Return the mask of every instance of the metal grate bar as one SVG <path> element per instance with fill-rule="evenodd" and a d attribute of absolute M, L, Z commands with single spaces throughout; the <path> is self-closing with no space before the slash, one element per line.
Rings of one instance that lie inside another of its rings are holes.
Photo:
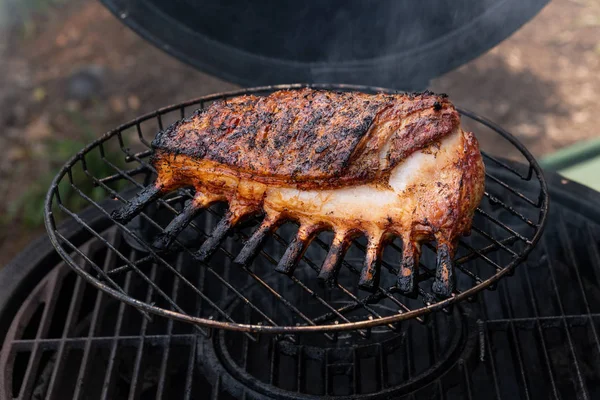
<path fill-rule="evenodd" d="M 497 165 L 511 172 L 515 175 L 522 179 L 527 181 L 531 180 L 533 173 L 533 169 L 530 163 L 529 166 L 527 175 L 524 175 L 509 165 L 494 157 L 487 153 L 488 152 L 481 151 L 482 156 L 487 159 L 493 162 Z"/>
<path fill-rule="evenodd" d="M 495 196 L 486 191 L 485 191 L 483 196 L 487 197 L 490 203 L 501 206 L 512 214 L 517 217 L 530 226 L 535 228 L 539 226 L 533 222 L 522 214 L 517 211 L 512 207 L 508 205 L 499 199 Z"/>
<path fill-rule="evenodd" d="M 543 323 L 543 326 L 559 326 L 562 322 L 564 320 L 574 324 L 584 324 L 591 319 L 600 319 L 600 313 L 590 313 L 592 314 L 578 315 L 550 316 L 518 317 L 512 318 L 513 319 L 503 318 L 495 319 L 486 321 L 486 324 L 502 326 L 507 324 L 512 321 L 516 324 L 521 324 L 527 326 L 539 322 Z"/>
<path fill-rule="evenodd" d="M 290 302 L 281 295 L 278 291 L 274 289 L 263 280 L 246 267 L 242 268 L 258 283 L 267 290 L 287 308 L 303 320 L 310 325 L 316 326 L 316 323 L 302 312 Z M 325 334 L 330 340 L 334 340 L 333 336 L 329 334 Z"/>
<path fill-rule="evenodd" d="M 299 346 L 298 348 L 297 355 L 297 371 L 298 371 L 297 375 L 296 388 L 297 393 L 302 393 L 303 384 L 304 378 L 304 372 L 303 374 L 304 368 L 304 351 L 303 346 Z"/>
<path fill-rule="evenodd" d="M 497 243 L 491 244 L 479 250 L 480 254 L 487 254 L 496 250 L 503 245 L 509 244 L 513 244 L 518 238 L 514 236 L 512 236 L 499 241 Z M 479 256 L 473 252 L 469 254 L 461 257 L 455 260 L 456 265 L 460 265 L 477 258 Z"/>
<path fill-rule="evenodd" d="M 404 348 L 405 359 L 405 363 L 407 371 L 407 377 L 409 381 L 412 378 L 414 369 L 414 363 L 413 350 L 410 344 L 413 342 L 412 337 L 413 332 L 412 331 L 412 326 L 408 323 L 406 331 L 406 339 L 403 344 Z"/>
<path fill-rule="evenodd" d="M 340 314 L 346 314 L 351 312 L 361 307 L 360 305 L 355 302 L 351 302 L 350 304 L 347 304 L 336 309 Z M 380 292 L 376 292 L 365 297 L 362 301 L 366 303 L 377 302 L 386 297 Z M 337 315 L 331 312 L 327 312 L 317 317 L 313 318 L 313 321 L 317 322 L 321 322 L 328 321 L 335 319 L 336 316 Z"/>
<path fill-rule="evenodd" d="M 495 395 L 496 399 L 500 400 L 500 391 L 498 378 L 498 374 L 496 370 L 496 363 L 493 351 L 491 347 L 491 341 L 487 325 L 484 325 L 484 332 L 485 342 L 490 344 L 486 347 L 488 350 L 487 354 L 490 356 L 486 358 L 487 363 L 489 366 L 494 384 Z"/>
<path fill-rule="evenodd" d="M 151 280 L 138 268 L 120 252 L 113 246 L 109 243 L 104 243 L 113 251 L 142 278 L 151 286 L 172 306 L 179 312 L 184 313 L 184 311 L 176 304 Z M 180 279 L 190 287 L 198 294 L 218 312 L 225 318 L 231 322 L 233 322 L 230 316 L 223 311 L 184 277 L 176 271 L 164 260 L 160 257 L 146 245 L 147 248 L 156 260 L 180 277 Z M 83 227 L 99 239 L 102 240 L 102 238 L 82 220 L 77 215 L 73 213 L 61 204 L 60 208 L 67 213 L 73 218 L 77 220 Z M 81 192 L 78 188 L 74 189 L 85 199 L 106 215 L 109 214 L 94 201 Z M 119 225 L 123 230 L 134 237 L 137 236 L 125 226 L 119 223 Z M 98 271 L 104 279 L 111 281 L 107 274 L 102 271 Z M 197 329 L 203 330 L 198 325 Z"/>
<path fill-rule="evenodd" d="M 206 269 L 201 268 L 198 274 L 197 283 L 197 288 L 202 291 L 205 289 L 206 277 Z M 196 299 L 194 312 L 194 316 L 198 318 L 200 315 L 202 308 L 202 304 L 203 298 L 200 296 L 196 296 Z M 209 337 L 212 333 L 212 328 L 208 328 L 203 331 L 198 331 L 202 333 L 205 337 Z"/>
<path fill-rule="evenodd" d="M 598 286 L 600 286 L 600 253 L 597 246 L 587 246 L 590 250 L 590 254 L 594 261 L 592 264 L 593 269 L 595 273 L 596 279 Z M 594 233 L 591 226 L 588 223 L 586 231 L 586 237 L 587 243 L 594 243 L 597 237 Z"/>
<path fill-rule="evenodd" d="M 138 387 L 138 381 L 140 376 L 143 353 L 145 345 L 145 338 L 148 325 L 148 321 L 144 319 L 140 328 L 140 332 L 138 338 L 138 348 L 137 350 L 133 368 L 132 377 L 129 388 L 129 400 L 134 400 L 137 396 L 140 389 Z M 150 303 L 152 299 L 154 290 L 153 286 L 148 286 L 146 293 L 146 303 Z M 156 278 L 157 272 L 157 264 L 153 264 L 150 273 L 150 278 L 153 282 Z"/>
<path fill-rule="evenodd" d="M 196 359 L 197 343 L 197 339 L 195 335 L 192 335 L 193 338 L 190 350 L 190 354 L 188 360 L 187 369 L 187 373 L 185 381 L 184 400 L 188 400 L 191 398 L 192 388 L 193 375 L 195 364 Z"/>
<path fill-rule="evenodd" d="M 164 391 L 167 363 L 168 365 L 170 350 L 170 346 L 174 323 L 173 319 L 168 319 L 167 324 L 167 341 L 163 351 L 163 355 L 161 360 L 158 383 L 157 394 L 157 400 L 162 399 Z M 175 277 L 173 281 L 171 296 L 174 302 L 177 302 L 179 290 L 179 278 Z M 181 273 L 182 263 L 182 254 L 178 254 L 175 268 Z"/>
<path fill-rule="evenodd" d="M 530 245 L 533 243 L 528 239 L 508 226 L 492 216 L 480 208 L 478 207 L 476 210 L 476 212 L 485 217 L 491 221 L 498 226 L 502 228 L 516 237 L 527 244 Z"/>
<path fill-rule="evenodd" d="M 388 374 L 387 367 L 384 350 L 382 343 L 377 343 L 377 357 L 379 373 L 379 378 L 380 382 L 379 389 L 381 391 L 385 390 L 388 386 L 388 380 L 387 378 Z"/>
<path fill-rule="evenodd" d="M 36 375 L 41 359 L 43 350 L 39 347 L 43 338 L 47 336 L 51 323 L 51 316 L 54 315 L 57 300 L 57 296 L 48 295 L 44 299 L 39 299 L 44 305 L 42 315 L 37 329 L 34 343 L 31 352 L 28 364 L 23 378 L 23 382 L 19 396 L 19 398 L 23 398 L 27 399 L 31 397 L 32 392 L 36 377 Z"/>
<path fill-rule="evenodd" d="M 357 355 L 357 351 L 356 348 L 352 348 L 352 356 L 353 360 L 352 365 L 352 385 L 353 393 L 356 397 L 359 391 L 359 377 L 358 370 L 360 367 L 360 361 Z"/>
<path fill-rule="evenodd" d="M 127 272 L 133 270 L 127 265 L 128 264 L 121 266 L 110 270 L 105 273 L 110 276 L 114 275 L 117 275 L 123 272 Z M 151 256 L 146 256 L 136 261 L 132 261 L 132 263 L 138 267 L 139 267 L 150 262 L 154 262 L 154 258 Z"/>
<path fill-rule="evenodd" d="M 486 295 L 482 295 L 479 302 L 481 313 L 481 319 L 476 320 L 478 328 L 480 352 L 479 357 L 479 361 L 484 364 L 484 367 L 491 372 L 495 396 L 496 400 L 500 400 L 500 394 L 497 373 L 496 373 L 494 353 L 491 346 L 491 342 L 487 323 L 490 319 L 487 312 L 488 308 L 486 304 Z"/>
<path fill-rule="evenodd" d="M 150 143 L 145 139 L 142 132 L 140 123 L 138 122 L 135 124 L 138 137 L 142 143 L 148 147 L 151 147 Z"/>
<path fill-rule="evenodd" d="M 141 159 L 151 156 L 152 152 L 151 150 L 144 151 L 136 153 L 132 153 L 128 148 L 122 147 L 121 149 L 126 156 L 126 161 L 137 161 L 141 165 L 146 167 L 152 172 L 156 174 L 157 172 L 153 165 L 152 165 Z M 106 162 L 110 162 L 108 159 Z"/>
<path fill-rule="evenodd" d="M 496 248 L 500 248 L 504 250 L 514 257 L 518 257 L 518 254 L 504 244 L 504 240 L 500 241 L 494 239 L 491 235 L 484 231 L 479 228 L 472 226 L 471 229 L 487 239 L 497 246 Z M 485 254 L 485 253 L 480 250 L 481 253 Z M 509 239 L 513 239 L 512 237 Z"/>
<path fill-rule="evenodd" d="M 269 351 L 270 355 L 269 359 L 270 359 L 269 379 L 269 383 L 270 385 L 274 385 L 276 381 L 277 377 L 277 368 L 278 358 L 277 356 L 278 352 L 276 348 L 277 344 L 275 340 L 271 340 L 270 342 L 270 346 Z"/>
<path fill-rule="evenodd" d="M 534 318 L 523 318 L 513 319 L 514 323 L 525 320 L 534 322 L 537 329 L 538 338 L 543 350 L 543 357 L 554 396 L 556 399 L 560 398 L 554 377 L 554 375 L 546 342 L 543 334 L 542 323 L 551 320 L 555 320 L 557 317 L 543 317 L 539 316 L 537 302 L 534 295 L 534 292 L 530 277 L 528 268 L 524 268 L 525 279 L 526 281 L 529 294 L 529 300 L 531 303 L 531 307 L 534 313 Z M 497 322 L 498 320 L 490 322 Z"/>
<path fill-rule="evenodd" d="M 468 244 L 462 241 L 458 242 L 462 247 L 466 248 L 473 253 L 478 255 L 478 258 L 480 258 L 495 269 L 498 272 L 502 271 L 504 267 L 502 267 L 485 255 L 480 253 L 479 251 Z M 462 265 L 460 269 L 460 270 L 464 272 Z"/>
<path fill-rule="evenodd" d="M 506 183 L 498 178 L 497 178 L 490 174 L 486 171 L 485 175 L 492 180 L 502 186 L 502 187 L 515 195 L 535 207 L 539 207 L 540 206 L 539 201 L 535 202 L 516 190 Z"/>
<path fill-rule="evenodd" d="M 516 331 L 514 323 L 512 321 L 508 323 L 510 333 L 509 339 L 509 345 L 512 349 L 512 353 L 516 356 L 520 374 L 519 377 L 524 390 L 525 399 L 530 399 L 530 390 L 528 385 L 525 367 L 521 353 L 521 349 L 522 347 Z M 504 298 L 501 302 L 503 304 L 508 304 L 507 310 L 510 320 L 514 314 L 512 309 L 511 302 L 506 300 L 510 298 L 506 285 L 502 285 L 502 294 Z"/>
<path fill-rule="evenodd" d="M 378 313 L 371 307 L 364 303 L 367 303 L 365 302 L 360 300 L 346 288 L 338 284 L 337 287 L 341 289 L 347 296 L 352 298 L 355 302 L 362 305 L 365 310 L 366 310 L 373 316 L 380 319 L 383 317 Z M 390 330 L 395 331 L 397 331 L 397 329 L 394 325 L 390 324 L 386 325 Z"/>
<path fill-rule="evenodd" d="M 590 399 L 590 397 L 584 382 L 580 366 L 574 347 L 573 341 L 565 319 L 562 319 L 564 331 L 566 335 L 569 351 L 573 359 L 573 364 L 576 374 L 576 381 L 580 390 L 579 391 L 578 396 L 586 400 Z M 547 258 L 551 280 L 555 295 L 555 298 L 562 317 L 565 315 L 564 309 L 555 276 L 554 272 L 553 261 L 549 258 Z M 547 236 L 542 238 L 542 241 L 546 254 L 550 254 L 548 250 Z"/>
<path fill-rule="evenodd" d="M 430 361 L 432 365 L 436 363 L 440 358 L 440 351 L 437 339 L 440 337 L 439 333 L 438 322 L 438 318 L 434 317 L 432 320 L 431 328 L 428 332 L 428 341 L 430 345 L 429 347 Z M 440 400 L 446 400 L 446 393 L 442 379 L 437 379 L 437 388 Z"/>
<path fill-rule="evenodd" d="M 103 307 L 104 292 L 100 291 L 97 291 L 92 316 L 88 333 L 78 376 L 76 382 L 76 386 L 74 394 L 74 398 L 76 399 L 80 398 L 83 386 L 89 367 L 90 361 L 89 359 L 92 345 L 91 338 L 96 333 L 98 322 L 98 318 Z M 114 253 L 108 252 L 104 259 L 104 264 L 102 270 L 107 271 L 115 262 L 115 257 Z M 117 238 L 115 229 L 108 233 L 107 241 L 115 243 Z M 83 250 L 84 253 L 90 253 L 92 249 L 88 245 L 88 248 Z"/>
<path fill-rule="evenodd" d="M 466 399 L 471 400 L 473 399 L 471 385 L 471 377 L 467 368 L 465 365 L 465 362 L 459 362 L 459 369 L 461 373 L 463 379 L 465 391 L 467 396 L 466 395 Z M 443 396 L 443 391 L 440 391 L 440 395 Z"/>
<path fill-rule="evenodd" d="M 54 393 L 56 389 L 56 383 L 62 371 L 62 365 L 65 359 L 64 354 L 66 347 L 66 340 L 74 327 L 76 316 L 79 312 L 85 287 L 84 278 L 77 276 L 71 299 L 67 313 L 67 317 L 64 326 L 60 342 L 56 356 L 56 360 L 52 372 L 47 392 L 46 400 L 47 400 L 57 397 Z M 62 281 L 61 283 L 61 287 L 57 287 L 58 294 L 62 289 Z M 64 265 L 56 267 L 61 269 Z"/>
<path fill-rule="evenodd" d="M 579 270 L 578 268 L 573 268 L 574 265 L 578 265 L 576 262 L 571 237 L 567 232 L 564 219 L 561 212 L 559 215 L 559 233 L 562 238 L 561 243 L 565 243 L 566 247 L 566 252 L 569 258 L 569 269 L 573 270 L 576 275 L 580 293 L 584 302 L 586 313 L 589 317 L 590 326 L 592 331 L 592 335 L 596 344 L 596 348 L 599 355 L 600 355 L 600 343 L 596 329 L 591 316 L 591 311 L 589 303 Z M 588 247 L 596 247 L 594 246 L 585 246 Z M 587 243 L 593 243 L 592 241 Z"/>
<path fill-rule="evenodd" d="M 146 167 L 144 166 L 140 166 L 124 171 L 128 176 L 134 176 L 143 173 L 147 173 L 148 171 Z M 117 174 L 110 175 L 106 177 L 98 179 L 99 182 L 106 184 L 120 179 L 124 176 L 123 175 L 119 173 L 115 173 Z M 100 185 L 94 184 L 98 187 Z"/>
<path fill-rule="evenodd" d="M 243 355 L 242 364 L 242 368 L 247 372 L 248 364 L 249 352 L 250 348 L 249 343 L 249 339 L 245 336 L 242 338 L 243 342 L 243 349 L 242 351 Z M 249 324 L 251 320 L 250 310 L 248 307 L 244 307 L 244 322 L 245 324 Z"/>
<path fill-rule="evenodd" d="M 339 318 L 345 322 L 349 323 L 350 321 L 334 307 L 325 301 L 322 297 L 318 295 L 299 280 L 293 276 L 289 277 L 298 285 L 309 294 L 328 309 L 335 315 Z M 359 334 L 367 339 L 368 336 L 365 330 L 359 330 Z"/>
<path fill-rule="evenodd" d="M 119 306 L 115 328 L 113 337 L 110 344 L 110 354 L 106 370 L 103 387 L 101 395 L 101 400 L 107 400 L 109 395 L 109 391 L 111 387 L 110 383 L 113 377 L 113 373 L 121 329 L 126 309 L 126 303 L 120 302 Z M 125 281 L 123 287 L 126 292 L 128 292 L 131 281 L 132 272 L 128 272 L 125 277 Z M 130 253 L 130 259 L 135 260 L 136 251 L 132 249 Z M 93 340 L 97 340 L 95 337 Z"/>
<path fill-rule="evenodd" d="M 151 150 L 147 150 L 136 153 L 131 154 L 130 152 L 126 151 L 122 148 L 122 150 L 128 155 L 125 157 L 125 161 L 128 162 L 136 161 L 141 162 L 141 158 L 145 158 L 150 156 L 153 152 Z M 141 163 L 144 164 L 146 163 Z"/>
<path fill-rule="evenodd" d="M 103 270 L 84 253 L 78 248 L 70 242 L 69 242 L 67 238 L 63 236 L 60 232 L 56 232 L 57 237 L 61 240 L 68 246 L 88 264 L 98 273 L 102 274 Z M 117 290 L 123 294 L 126 295 L 123 289 L 119 286 L 113 280 L 109 278 L 107 281 Z M 146 319 L 150 319 L 149 314 L 143 310 L 138 310 Z"/>

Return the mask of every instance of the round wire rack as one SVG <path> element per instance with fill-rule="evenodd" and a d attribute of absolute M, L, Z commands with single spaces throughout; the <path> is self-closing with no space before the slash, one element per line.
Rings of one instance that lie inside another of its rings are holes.
<path fill-rule="evenodd" d="M 481 144 L 486 168 L 486 193 L 475 214 L 471 236 L 462 238 L 455 258 L 456 282 L 452 297 L 438 298 L 431 291 L 431 283 L 435 277 L 435 246 L 425 245 L 416 277 L 417 292 L 409 297 L 398 292 L 396 278 L 403 251 L 399 239 L 387 245 L 383 256 L 380 282 L 373 292 L 365 292 L 357 287 L 366 245 L 363 237 L 355 240 L 345 257 L 337 283 L 332 289 L 316 279 L 332 239 L 331 232 L 320 233 L 308 248 L 293 275 L 286 276 L 273 271 L 297 231 L 294 223 L 286 223 L 271 235 L 252 264 L 243 267 L 231 262 L 260 223 L 258 217 L 236 227 L 210 259 L 202 263 L 191 256 L 216 227 L 226 208 L 222 203 L 206 208 L 177 237 L 174 251 L 157 253 L 151 244 L 194 194 L 192 189 L 181 189 L 154 202 L 128 224 L 121 224 L 111 218 L 111 213 L 153 180 L 156 172 L 149 162 L 151 140 L 158 131 L 217 100 L 245 94 L 265 95 L 277 90 L 309 86 L 323 89 L 394 93 L 384 88 L 344 85 L 301 85 L 297 84 L 254 88 L 207 96 L 157 110 L 112 130 L 84 148 L 65 164 L 53 181 L 45 201 L 45 223 L 51 242 L 68 265 L 95 287 L 138 309 L 148 318 L 153 314 L 196 325 L 199 332 L 209 335 L 212 328 L 240 331 L 255 340 L 254 333 L 296 334 L 306 332 L 320 332 L 335 341 L 340 331 L 354 331 L 363 337 L 400 329 L 401 321 L 415 319 L 423 323 L 434 310 L 452 313 L 452 305 L 466 300 L 475 302 L 478 291 L 495 289 L 497 281 L 512 273 L 514 268 L 525 259 L 539 239 L 545 223 L 549 202 L 546 184 L 539 166 L 527 149 L 509 133 L 489 121 L 470 112 L 460 109 L 464 127 L 475 132 Z M 86 254 L 64 229 L 63 219 L 76 222 L 102 245 L 93 255 Z M 102 224 L 88 225 L 76 212 L 86 204 L 104 216 Z M 493 154 L 494 149 L 507 147 L 511 148 L 511 161 Z"/>

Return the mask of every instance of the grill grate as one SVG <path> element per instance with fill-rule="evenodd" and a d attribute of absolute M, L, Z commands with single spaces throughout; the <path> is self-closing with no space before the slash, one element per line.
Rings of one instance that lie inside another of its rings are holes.
<path fill-rule="evenodd" d="M 46 224 L 51 241 L 65 262 L 94 286 L 139 309 L 146 319 L 155 314 L 194 324 L 197 331 L 209 337 L 211 328 L 223 328 L 245 332 L 249 340 L 258 341 L 257 332 L 270 332 L 288 336 L 303 332 L 323 332 L 330 341 L 336 341 L 339 331 L 352 330 L 367 339 L 374 327 L 384 326 L 393 331 L 399 330 L 399 321 L 415 318 L 422 323 L 431 312 L 441 310 L 452 314 L 451 306 L 465 299 L 473 300 L 476 293 L 484 289 L 494 289 L 498 280 L 511 272 L 527 255 L 538 240 L 545 221 L 548 205 L 547 189 L 539 168 L 529 153 L 509 134 L 481 117 L 462 110 L 463 118 L 492 130 L 493 134 L 510 142 L 521 154 L 527 164 L 513 164 L 484 153 L 487 168 L 485 198 L 476 213 L 472 237 L 462 239 L 456 260 L 457 282 L 453 297 L 438 299 L 429 290 L 435 274 L 435 250 L 431 245 L 424 249 L 417 277 L 418 291 L 416 298 L 409 298 L 395 292 L 395 278 L 401 255 L 401 246 L 396 241 L 387 247 L 383 258 L 381 284 L 372 295 L 356 289 L 365 247 L 365 240 L 356 240 L 346 256 L 337 286 L 331 290 L 322 286 L 315 278 L 331 241 L 331 234 L 320 234 L 305 254 L 294 275 L 288 278 L 272 272 L 294 235 L 296 229 L 291 223 L 281 227 L 261 249 L 259 258 L 249 267 L 236 267 L 231 262 L 257 223 L 253 221 L 227 238 L 209 262 L 192 262 L 191 255 L 223 217 L 223 207 L 218 205 L 206 209 L 177 238 L 178 253 L 158 255 L 149 244 L 181 210 L 183 203 L 194 195 L 190 190 L 180 190 L 175 194 L 158 200 L 129 224 L 111 223 L 118 227 L 109 239 L 74 213 L 67 200 L 70 196 L 82 199 L 106 217 L 133 193 L 142 189 L 150 182 L 155 172 L 149 162 L 149 139 L 157 130 L 182 117 L 192 108 L 203 107 L 213 101 L 246 93 L 263 94 L 285 87 L 280 86 L 247 90 L 211 96 L 156 111 L 111 131 L 81 151 L 60 171 L 48 193 L 45 209 Z M 60 218 L 74 221 L 97 239 L 114 265 L 102 264 L 84 254 L 55 224 Z M 237 299 L 248 307 L 248 318 L 235 318 L 227 312 L 224 300 Z M 131 274 L 148 286 L 145 291 L 126 285 Z M 192 298 L 179 296 L 161 282 L 177 282 L 178 287 Z M 329 89 L 374 91 L 374 88 L 320 85 Z M 126 241 L 139 252 L 135 258 L 120 248 Z M 111 158 L 119 149 L 125 162 L 134 166 L 123 166 Z M 521 184 L 518 189 L 507 182 L 516 177 Z M 98 158 L 104 168 L 99 168 L 90 161 Z M 101 197 L 109 197 L 118 201 L 99 202 Z M 124 192 L 121 183 L 133 189 Z"/>
<path fill-rule="evenodd" d="M 134 399 L 159 398 L 266 399 L 298 399 L 327 394 L 334 398 L 366 398 L 439 399 L 468 398 L 528 399 L 567 398 L 594 399 L 600 397 L 600 342 L 597 335 L 600 323 L 600 218 L 593 220 L 562 204 L 553 208 L 543 239 L 523 266 L 515 270 L 515 278 L 500 281 L 496 291 L 483 291 L 478 302 L 461 304 L 449 314 L 435 313 L 427 325 L 408 320 L 392 333 L 386 327 L 373 328 L 368 339 L 353 336 L 352 332 L 339 332 L 337 342 L 323 341 L 319 334 L 298 335 L 295 343 L 264 334 L 253 340 L 239 332 L 219 331 L 206 338 L 190 324 L 158 317 L 146 322 L 140 311 L 98 290 L 64 263 L 42 262 L 35 266 L 35 276 L 47 274 L 40 282 L 28 278 L 32 286 L 18 285 L 28 295 L 12 309 L 0 307 L 0 318 L 9 330 L 0 339 L 0 398 L 91 399 L 129 398 Z M 80 240 L 79 250 L 107 270 L 119 265 L 102 242 L 80 229 L 69 234 L 70 241 Z M 135 261 L 146 255 L 128 244 L 118 230 L 104 219 L 88 224 Z M 176 279 L 159 280 L 165 275 L 157 265 L 153 270 L 162 290 L 181 301 L 195 299 Z M 144 296 L 153 289 L 133 271 L 123 273 L 123 288 Z M 245 322 L 251 315 L 241 301 L 231 298 L 221 307 L 233 316 Z M 187 266 L 184 255 L 179 255 L 172 264 L 184 272 Z M 24 264 L 11 268 L 3 278 L 25 268 Z M 498 263 L 501 252 L 489 256 Z"/>

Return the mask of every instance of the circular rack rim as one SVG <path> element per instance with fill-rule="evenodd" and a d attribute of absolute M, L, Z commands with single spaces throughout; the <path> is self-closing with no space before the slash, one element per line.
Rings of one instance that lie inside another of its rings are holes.
<path fill-rule="evenodd" d="M 488 127 L 506 139 L 519 150 L 529 163 L 540 185 L 539 221 L 533 237 L 520 254 L 501 270 L 482 282 L 438 302 L 390 316 L 360 321 L 323 325 L 274 326 L 220 321 L 213 319 L 195 317 L 152 305 L 123 294 L 100 281 L 82 269 L 62 245 L 56 234 L 57 229 L 52 210 L 52 205 L 59 183 L 73 166 L 78 161 L 89 151 L 118 133 L 147 120 L 175 110 L 202 103 L 240 95 L 308 87 L 317 89 L 340 90 L 353 90 L 365 92 L 402 93 L 401 91 L 379 87 L 344 84 L 306 84 L 296 83 L 256 87 L 212 94 L 161 108 L 123 124 L 101 136 L 86 146 L 75 155 L 62 167 L 53 180 L 45 198 L 44 211 L 44 222 L 50 241 L 63 260 L 90 284 L 125 303 L 141 310 L 160 316 L 208 328 L 223 329 L 242 332 L 284 334 L 289 333 L 334 332 L 366 329 L 415 318 L 441 310 L 451 305 L 467 299 L 498 281 L 513 270 L 519 264 L 526 259 L 541 237 L 546 223 L 549 204 L 548 188 L 540 166 L 530 152 L 513 135 L 489 120 L 472 112 L 456 107 L 460 114 L 468 117 Z"/>

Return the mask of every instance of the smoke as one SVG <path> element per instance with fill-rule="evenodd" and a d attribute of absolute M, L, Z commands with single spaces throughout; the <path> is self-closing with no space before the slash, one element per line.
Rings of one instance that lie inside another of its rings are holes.
<path fill-rule="evenodd" d="M 485 52 L 510 35 L 539 11 L 547 1 L 543 0 L 523 2 L 516 0 L 500 2 L 493 0 L 438 2 L 421 2 L 399 0 L 393 1 L 335 3 L 338 7 L 327 23 L 332 29 L 327 30 L 328 35 L 312 38 L 314 46 L 323 46 L 328 61 L 314 64 L 310 67 L 315 82 L 329 82 L 352 83 L 384 86 L 405 90 L 422 90 L 428 86 L 430 80 L 463 64 Z M 319 32 L 321 27 L 315 26 Z"/>

